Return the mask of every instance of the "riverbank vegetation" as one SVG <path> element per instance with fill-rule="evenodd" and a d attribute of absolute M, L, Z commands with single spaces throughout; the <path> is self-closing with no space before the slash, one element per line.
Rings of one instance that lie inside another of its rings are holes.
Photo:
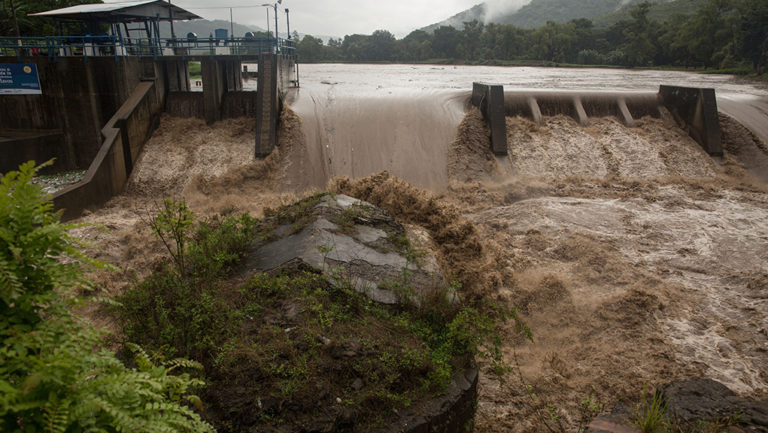
<path fill-rule="evenodd" d="M 330 39 L 326 45 L 320 38 L 306 36 L 298 43 L 297 52 L 302 62 L 348 61 L 353 62 L 421 62 L 439 59 L 443 62 L 477 64 L 499 64 L 541 62 L 546 64 L 605 65 L 628 67 L 666 67 L 747 70 L 758 75 L 764 74 L 768 44 L 768 3 L 764 0 L 708 0 L 691 15 L 674 13 L 661 20 L 652 18 L 653 3 L 644 0 L 631 10 L 630 17 L 608 27 L 600 28 L 587 19 L 575 19 L 563 24 L 552 21 L 536 29 L 519 28 L 511 25 L 483 24 L 477 21 L 465 22 L 462 30 L 447 26 L 438 27 L 432 34 L 418 29 L 398 41 L 390 31 L 378 30 L 369 35 L 348 35 L 341 39 Z"/>
<path fill-rule="evenodd" d="M 4 432 L 82 432 L 86 431 L 177 432 L 209 432 L 214 430 L 193 409 L 201 400 L 190 392 L 202 386 L 201 380 L 192 378 L 189 371 L 201 367 L 197 362 L 176 359 L 158 363 L 152 361 L 142 349 L 134 345 L 126 345 L 126 363 L 119 361 L 103 342 L 104 333 L 95 329 L 72 311 L 85 301 L 82 293 L 90 290 L 90 284 L 83 276 L 84 269 L 106 266 L 84 255 L 80 244 L 66 233 L 71 226 L 59 223 L 60 214 L 52 212 L 50 197 L 42 195 L 41 186 L 30 182 L 37 171 L 31 162 L 3 176 L 0 185 L 0 430 Z"/>
<path fill-rule="evenodd" d="M 158 432 L 252 431 L 280 427 L 282 431 L 377 431 L 410 411 L 418 415 L 421 405 L 446 391 L 455 375 L 473 365 L 474 356 L 488 359 L 498 375 L 509 371 L 499 350 L 502 320 L 518 318 L 495 307 L 451 300 L 447 287 L 436 287 L 417 301 L 390 306 L 373 302 L 338 274 L 299 265 L 268 273 L 246 270 L 242 262 L 251 244 L 273 238 L 277 224 L 299 228 L 322 196 L 315 196 L 276 210 L 263 220 L 233 213 L 197 220 L 183 202 L 164 200 L 159 212 L 147 221 L 168 252 L 147 278 L 133 283 L 118 298 L 85 298 L 92 287 L 83 272 L 108 266 L 83 254 L 85 246 L 66 233 L 73 226 L 62 224 L 40 186 L 31 182 L 37 171 L 31 162 L 3 176 L 0 191 L 0 429 L 5 432 L 113 431 Z M 79 307 L 96 301 L 106 306 L 99 312 L 119 318 L 119 332 L 115 335 L 91 328 L 87 319 L 78 315 Z M 406 251 L 412 251 L 407 237 L 394 239 Z M 409 293 L 406 275 L 401 288 Z"/>

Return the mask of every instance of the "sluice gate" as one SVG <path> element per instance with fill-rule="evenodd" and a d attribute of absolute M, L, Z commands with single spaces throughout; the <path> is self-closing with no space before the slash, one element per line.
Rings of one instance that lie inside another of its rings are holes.
<path fill-rule="evenodd" d="M 712 156 L 721 156 L 720 130 L 714 89 L 693 88 L 661 85 L 658 92 L 618 92 L 536 91 L 505 91 L 501 85 L 482 83 L 473 83 L 472 105 L 479 107 L 491 130 L 491 144 L 493 152 L 498 155 L 507 155 L 506 116 L 520 116 L 529 118 L 540 124 L 543 116 L 568 115 L 584 126 L 588 125 L 590 117 L 616 116 L 628 127 L 634 127 L 636 119 L 646 116 L 672 118 Z"/>

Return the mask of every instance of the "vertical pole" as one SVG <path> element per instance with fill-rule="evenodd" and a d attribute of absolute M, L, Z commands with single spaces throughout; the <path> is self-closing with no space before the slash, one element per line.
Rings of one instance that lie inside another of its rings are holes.
<path fill-rule="evenodd" d="M 289 9 L 287 8 L 285 8 L 286 17 L 287 27 L 287 32 L 288 34 L 287 39 L 291 39 L 290 25 L 289 16 Z"/>
<path fill-rule="evenodd" d="M 275 3 L 274 6 L 275 29 L 275 53 L 278 54 L 279 52 L 279 45 L 278 24 L 278 11 L 277 9 L 278 3 Z"/>
<path fill-rule="evenodd" d="M 230 37 L 233 41 L 234 40 L 234 36 L 233 19 L 233 14 L 231 6 L 229 9 L 230 11 L 230 26 L 231 24 L 230 31 Z"/>
<path fill-rule="evenodd" d="M 172 7 L 171 0 L 168 0 L 169 22 L 170 20 L 171 37 L 174 41 L 175 43 L 175 33 L 174 29 L 173 20 Z"/>

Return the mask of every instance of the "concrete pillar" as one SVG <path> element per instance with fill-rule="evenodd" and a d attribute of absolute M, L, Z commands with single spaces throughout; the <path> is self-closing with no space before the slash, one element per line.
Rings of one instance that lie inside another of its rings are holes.
<path fill-rule="evenodd" d="M 690 136 L 696 140 L 711 156 L 722 156 L 722 151 L 718 113 L 715 93 L 714 89 L 702 88 L 693 88 L 661 85 L 659 91 L 659 96 L 664 106 L 671 112 L 675 119 L 683 128 L 688 130 Z"/>
<path fill-rule="evenodd" d="M 188 67 L 188 62 L 180 60 L 162 60 L 162 65 L 164 70 L 164 74 L 167 85 L 167 91 L 174 92 L 185 92 L 190 90 Z"/>
<path fill-rule="evenodd" d="M 579 96 L 574 96 L 573 101 L 574 111 L 577 119 L 579 123 L 583 126 L 587 126 L 589 122 L 588 117 Z"/>
<path fill-rule="evenodd" d="M 715 90 L 711 89 L 700 89 L 699 97 L 697 103 L 697 108 L 694 125 L 697 130 L 701 132 L 701 139 L 704 144 L 704 148 L 710 155 L 722 156 L 722 151 L 721 136 Z"/>
<path fill-rule="evenodd" d="M 541 111 L 536 98 L 532 97 L 528 97 L 526 100 L 529 109 L 531 113 L 531 117 L 532 117 L 535 123 L 540 124 L 542 123 L 542 116 Z"/>
<path fill-rule="evenodd" d="M 201 60 L 202 78 L 203 84 L 204 118 L 208 124 L 212 123 L 221 119 L 221 105 L 224 93 L 226 92 L 226 80 L 223 74 L 223 69 L 221 63 L 214 59 L 206 58 Z"/>
<path fill-rule="evenodd" d="M 502 85 L 496 85 L 473 82 L 472 104 L 480 108 L 481 112 L 488 123 L 491 130 L 491 148 L 495 155 L 507 155 L 506 123 L 505 114 L 504 93 Z"/>
<path fill-rule="evenodd" d="M 617 107 L 621 118 L 624 124 L 628 127 L 634 127 L 634 120 L 626 104 L 626 102 L 623 98 L 619 98 L 617 102 Z"/>
<path fill-rule="evenodd" d="M 242 78 L 240 72 L 241 62 L 236 60 L 225 60 L 221 61 L 226 83 L 226 92 L 242 91 Z"/>
<path fill-rule="evenodd" d="M 278 68 L 278 60 L 276 55 L 272 54 L 262 54 L 259 59 L 258 80 L 258 91 L 256 107 L 256 131 L 255 156 L 259 158 L 265 157 L 270 154 L 277 144 L 277 124 L 279 113 Z"/>

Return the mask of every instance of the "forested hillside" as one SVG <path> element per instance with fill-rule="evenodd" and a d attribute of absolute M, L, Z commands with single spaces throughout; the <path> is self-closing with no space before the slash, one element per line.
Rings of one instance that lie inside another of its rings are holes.
<path fill-rule="evenodd" d="M 510 24 L 517 27 L 533 29 L 544 25 L 549 21 L 564 23 L 574 19 L 585 18 L 592 20 L 596 27 L 607 27 L 629 17 L 629 11 L 642 0 L 532 0 L 521 6 L 519 2 L 506 2 L 492 7 L 487 3 L 478 4 L 447 19 L 420 29 L 430 33 L 442 26 L 450 26 L 462 30 L 464 22 L 476 20 L 483 23 Z M 649 16 L 659 21 L 674 13 L 692 14 L 705 0 L 652 0 Z"/>
<path fill-rule="evenodd" d="M 537 29 L 527 29 L 507 24 L 484 24 L 478 21 L 465 22 L 462 31 L 449 26 L 440 26 L 431 33 L 418 29 L 398 41 L 390 31 L 378 30 L 371 35 L 347 35 L 342 39 L 332 40 L 326 45 L 318 38 L 306 36 L 299 42 L 297 50 L 301 60 L 306 62 L 337 61 L 366 62 L 378 61 L 417 62 L 421 61 L 484 64 L 511 64 L 531 61 L 593 65 L 610 65 L 636 67 L 666 66 L 716 68 L 749 68 L 758 73 L 763 73 L 768 46 L 768 3 L 764 0 L 707 0 L 690 15 L 678 13 L 656 18 L 651 13 L 653 4 L 645 0 L 630 9 L 627 17 L 608 27 L 599 28 L 590 19 L 575 19 L 562 24 L 551 20 Z"/>

